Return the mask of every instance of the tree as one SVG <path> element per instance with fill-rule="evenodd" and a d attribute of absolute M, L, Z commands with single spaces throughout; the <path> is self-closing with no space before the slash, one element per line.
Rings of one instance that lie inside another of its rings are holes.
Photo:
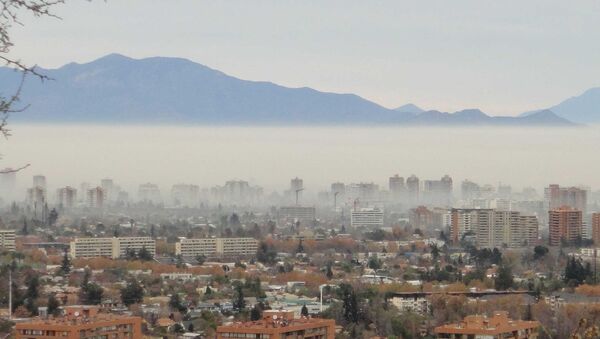
<path fill-rule="evenodd" d="M 305 303 L 301 309 L 301 316 L 306 317 L 310 316 L 309 315 L 308 308 L 307 309 L 306 305 Z"/>
<path fill-rule="evenodd" d="M 550 250 L 546 247 L 541 245 L 538 245 L 534 247 L 534 260 L 538 260 L 544 257 L 549 251 Z"/>
<path fill-rule="evenodd" d="M 22 235 L 29 235 L 28 224 L 26 218 L 24 218 L 23 221 Z"/>
<path fill-rule="evenodd" d="M 144 291 L 143 287 L 139 284 L 137 280 L 132 277 L 127 283 L 125 287 L 121 289 L 121 299 L 123 303 L 127 306 L 137 303 L 140 303 L 143 299 L 144 295 Z"/>
<path fill-rule="evenodd" d="M 506 290 L 512 287 L 514 283 L 514 279 L 511 267 L 505 264 L 499 266 L 495 280 L 495 286 L 496 290 Z"/>
<path fill-rule="evenodd" d="M 149 261 L 153 260 L 153 254 L 148 251 L 145 246 L 143 246 L 138 253 L 138 258 L 143 261 Z"/>
<path fill-rule="evenodd" d="M 277 255 L 277 253 L 273 247 L 273 246 L 264 241 L 261 241 L 258 247 L 257 252 L 256 259 L 260 262 L 264 264 L 271 264 L 275 263 L 275 259 Z"/>
<path fill-rule="evenodd" d="M 211 290 L 210 286 L 207 285 L 205 291 L 205 293 L 203 294 L 207 295 L 211 295 L 212 293 L 212 288 Z"/>
<path fill-rule="evenodd" d="M 381 261 L 376 257 L 378 256 L 374 255 L 369 258 L 367 266 L 371 269 L 376 270 L 381 268 Z"/>
<path fill-rule="evenodd" d="M 31 67 L 24 64 L 17 60 L 7 56 L 14 44 L 9 33 L 10 28 L 14 25 L 22 25 L 19 16 L 26 13 L 32 14 L 36 17 L 56 17 L 51 11 L 52 6 L 64 2 L 63 0 L 29 0 L 25 1 L 17 0 L 3 0 L 0 12 L 0 59 L 7 65 L 21 72 L 22 76 L 21 82 L 17 90 L 13 94 L 8 97 L 0 96 L 0 134 L 7 138 L 10 134 L 10 130 L 6 127 L 9 115 L 21 111 L 25 108 L 14 107 L 19 101 L 23 83 L 27 75 L 33 75 L 43 80 L 49 78 L 36 70 L 35 66 Z M 30 165 L 26 165 L 18 169 L 3 171 L 2 173 L 16 172 Z"/>
<path fill-rule="evenodd" d="M 359 319 L 359 312 L 358 301 L 357 296 L 352 286 L 348 284 L 344 283 L 339 286 L 339 292 L 341 295 L 343 307 L 343 316 L 345 320 L 349 323 L 358 323 Z"/>
<path fill-rule="evenodd" d="M 90 282 L 91 273 L 89 269 L 85 269 L 84 276 L 82 280 L 80 291 L 80 298 L 83 304 L 92 305 L 97 305 L 101 303 L 103 298 L 104 290 L 101 286 L 93 282 Z"/>
<path fill-rule="evenodd" d="M 58 213 L 54 207 L 50 212 L 48 218 L 48 224 L 51 226 L 53 226 L 56 222 L 58 219 Z"/>
<path fill-rule="evenodd" d="M 440 251 L 437 245 L 436 244 L 432 244 L 431 247 L 431 254 L 433 259 L 437 261 L 438 260 L 440 255 Z"/>
<path fill-rule="evenodd" d="M 246 303 L 244 298 L 244 294 L 243 289 L 241 284 L 236 284 L 233 297 L 232 302 L 233 309 L 239 312 L 240 312 L 245 309 Z"/>
<path fill-rule="evenodd" d="M 70 273 L 71 267 L 71 263 L 67 252 L 65 249 L 63 256 L 63 257 L 59 271 L 60 274 L 64 275 L 68 275 Z"/>
<path fill-rule="evenodd" d="M 299 239 L 299 241 L 296 251 L 296 253 L 304 253 L 304 247 L 302 241 L 302 239 Z"/>
<path fill-rule="evenodd" d="M 28 311 L 33 315 L 37 315 L 37 307 L 36 300 L 39 296 L 39 278 L 37 274 L 31 274 L 26 281 L 27 287 L 25 297 L 25 305 Z"/>
<path fill-rule="evenodd" d="M 187 312 L 187 307 L 183 304 L 181 299 L 178 293 L 173 293 L 170 298 L 169 303 L 169 307 L 170 305 L 171 309 L 176 310 L 183 314 Z"/>
<path fill-rule="evenodd" d="M 193 323 L 190 323 L 188 326 L 188 332 L 194 332 L 194 327 Z"/>
<path fill-rule="evenodd" d="M 59 311 L 59 306 L 60 306 L 59 302 L 56 298 L 54 294 L 52 294 L 48 297 L 47 306 L 47 311 L 49 315 L 52 315 L 57 316 Z"/>
<path fill-rule="evenodd" d="M 203 265 L 206 260 L 206 257 L 205 256 L 201 254 L 201 255 L 196 256 L 195 261 L 196 259 L 196 261 L 199 265 Z"/>
<path fill-rule="evenodd" d="M 333 274 L 331 262 L 328 262 L 327 266 L 326 267 L 326 277 L 330 280 L 332 279 L 334 274 Z"/>
<path fill-rule="evenodd" d="M 262 312 L 258 305 L 255 305 L 252 309 L 250 313 L 250 320 L 253 321 L 257 321 L 261 319 L 262 317 Z"/>
<path fill-rule="evenodd" d="M 574 257 L 570 257 L 565 268 L 564 281 L 571 285 L 577 286 L 583 283 L 588 277 L 592 275 L 591 269 L 589 265 L 584 267 L 582 263 L 581 259 L 577 259 Z"/>

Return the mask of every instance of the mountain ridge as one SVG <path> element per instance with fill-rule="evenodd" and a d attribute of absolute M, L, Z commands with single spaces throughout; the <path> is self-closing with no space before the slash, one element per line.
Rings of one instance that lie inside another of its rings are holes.
<path fill-rule="evenodd" d="M 29 105 L 27 111 L 14 115 L 13 120 L 28 122 L 89 123 L 155 123 L 236 124 L 373 125 L 383 124 L 414 125 L 428 124 L 433 125 L 518 125 L 518 121 L 542 125 L 572 125 L 569 121 L 547 114 L 534 119 L 521 117 L 491 117 L 477 109 L 435 114 L 424 110 L 413 104 L 404 105 L 396 109 L 389 109 L 352 93 L 340 93 L 324 92 L 308 87 L 286 87 L 267 81 L 256 81 L 239 79 L 223 72 L 183 58 L 155 57 L 136 59 L 115 53 L 85 63 L 69 63 L 54 69 L 39 68 L 40 72 L 53 79 L 42 83 L 34 78 L 27 78 L 23 88 L 21 102 Z M 0 92 L 10 93 L 16 89 L 20 81 L 20 74 L 4 66 L 0 70 Z"/>

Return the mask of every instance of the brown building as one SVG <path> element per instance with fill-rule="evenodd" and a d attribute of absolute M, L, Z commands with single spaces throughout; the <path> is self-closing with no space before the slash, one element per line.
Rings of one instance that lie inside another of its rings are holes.
<path fill-rule="evenodd" d="M 573 243 L 581 239 L 583 226 L 582 211 L 567 206 L 563 206 L 549 211 L 549 244 L 552 246 L 559 246 L 563 240 L 569 243 Z"/>
<path fill-rule="evenodd" d="M 70 306 L 65 308 L 65 315 L 58 318 L 37 318 L 31 321 L 16 324 L 15 329 L 15 339 L 88 339 L 99 338 L 122 339 L 142 339 L 141 324 L 142 320 L 140 317 L 126 316 L 118 316 L 99 312 L 98 306 Z"/>
<path fill-rule="evenodd" d="M 550 210 L 559 208 L 563 206 L 567 206 L 585 212 L 587 207 L 587 192 L 583 189 L 576 187 L 561 187 L 556 184 L 551 184 L 545 190 L 545 195 L 548 202 L 548 209 Z"/>
<path fill-rule="evenodd" d="M 541 324 L 537 321 L 510 320 L 507 312 L 495 312 L 493 316 L 489 317 L 482 315 L 471 315 L 466 317 L 459 323 L 443 325 L 435 328 L 435 332 L 438 338 L 458 339 L 477 338 L 485 338 L 494 339 L 498 338 L 515 339 L 538 338 L 538 329 Z"/>
<path fill-rule="evenodd" d="M 593 213 L 592 216 L 592 238 L 595 245 L 600 245 L 600 213 Z"/>
<path fill-rule="evenodd" d="M 263 319 L 258 321 L 241 323 L 234 323 L 230 325 L 219 326 L 217 329 L 217 339 L 240 338 L 291 338 L 314 339 L 335 339 L 335 321 L 330 319 L 306 318 L 294 319 L 293 312 L 289 311 L 265 311 L 263 314 Z"/>

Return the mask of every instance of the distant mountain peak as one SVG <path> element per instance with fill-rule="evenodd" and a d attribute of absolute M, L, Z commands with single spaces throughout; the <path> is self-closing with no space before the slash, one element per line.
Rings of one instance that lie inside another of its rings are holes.
<path fill-rule="evenodd" d="M 407 103 L 409 104 L 406 104 L 394 109 L 394 110 L 399 112 L 406 113 L 418 114 L 424 112 L 425 110 L 412 103 Z"/>

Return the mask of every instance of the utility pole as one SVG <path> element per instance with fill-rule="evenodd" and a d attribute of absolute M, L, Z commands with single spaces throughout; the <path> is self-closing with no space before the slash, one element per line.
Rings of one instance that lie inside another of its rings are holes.
<path fill-rule="evenodd" d="M 9 322 L 12 318 L 12 269 L 13 268 L 9 267 L 9 300 L 8 304 Z"/>

